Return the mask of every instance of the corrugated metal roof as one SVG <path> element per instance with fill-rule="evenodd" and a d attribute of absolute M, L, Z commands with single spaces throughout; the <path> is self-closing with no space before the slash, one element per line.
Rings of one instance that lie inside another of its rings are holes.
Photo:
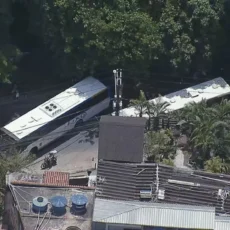
<path fill-rule="evenodd" d="M 229 190 L 230 176 L 226 175 L 214 174 L 198 171 L 185 170 L 163 165 L 159 165 L 158 170 L 156 164 L 147 163 L 139 164 L 131 164 L 114 162 L 104 161 L 102 160 L 98 162 L 97 176 L 104 179 L 106 183 L 98 183 L 97 186 L 98 191 L 97 198 L 121 200 L 140 200 L 140 190 L 146 190 L 155 189 L 152 185 L 156 185 L 157 173 L 158 171 L 159 185 L 159 189 L 164 190 L 164 200 L 160 200 L 157 202 L 189 205 L 208 206 L 215 207 L 216 213 L 230 213 L 230 195 L 225 200 L 224 207 L 222 207 L 222 203 L 218 198 L 218 189 L 222 189 Z M 194 182 L 194 186 L 190 185 Z"/>
<path fill-rule="evenodd" d="M 132 202 L 118 201 L 102 199 L 97 198 L 95 202 L 95 207 L 94 212 L 93 221 L 100 222 L 118 224 L 144 225 L 149 226 L 158 226 L 176 228 L 208 229 L 214 229 L 215 225 L 215 208 L 209 207 L 194 206 L 166 204 L 152 203 Z"/>
<path fill-rule="evenodd" d="M 230 218 L 228 217 L 216 217 L 215 222 L 215 230 L 226 230 L 230 229 Z"/>
<path fill-rule="evenodd" d="M 50 184 L 62 186 L 69 185 L 69 173 L 59 172 L 50 171 L 46 171 L 44 174 L 43 182 L 46 184 Z"/>

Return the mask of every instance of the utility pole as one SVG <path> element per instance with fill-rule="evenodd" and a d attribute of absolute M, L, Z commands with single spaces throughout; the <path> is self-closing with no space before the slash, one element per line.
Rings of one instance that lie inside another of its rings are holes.
<path fill-rule="evenodd" d="M 123 105 L 122 104 L 122 70 L 116 69 L 118 70 L 113 70 L 114 75 L 115 87 L 115 92 L 113 104 L 113 108 L 115 111 L 115 115 L 118 116 L 119 116 L 119 110 L 121 110 Z"/>
<path fill-rule="evenodd" d="M 159 166 L 157 163 L 156 172 L 156 193 L 155 191 L 156 195 L 156 202 L 158 200 L 159 186 Z"/>

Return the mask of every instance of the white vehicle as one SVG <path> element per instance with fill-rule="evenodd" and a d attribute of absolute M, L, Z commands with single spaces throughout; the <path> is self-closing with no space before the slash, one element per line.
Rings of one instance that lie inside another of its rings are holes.
<path fill-rule="evenodd" d="M 150 100 L 149 102 L 160 103 L 164 102 L 168 102 L 170 104 L 169 105 L 166 112 L 170 112 L 184 108 L 188 104 L 193 102 L 198 103 L 202 101 L 202 100 L 213 101 L 223 98 L 225 96 L 230 94 L 230 87 L 225 81 L 223 78 L 219 77 L 209 81 L 190 87 L 167 95 Z M 119 111 L 119 116 L 125 116 L 130 117 L 128 116 L 138 117 L 139 115 L 137 110 L 133 107 L 129 107 Z M 143 116 L 148 117 L 145 113 Z M 115 116 L 115 113 L 111 114 Z"/>
<path fill-rule="evenodd" d="M 1 142 L 0 148 L 8 143 L 13 144 L 15 143 L 18 146 L 25 146 L 20 150 L 27 156 L 30 152 L 35 153 L 39 150 L 60 137 L 75 127 L 79 125 L 79 123 L 84 122 L 97 115 L 110 106 L 110 100 L 109 89 L 98 80 L 92 77 L 90 77 L 85 79 L 64 91 L 22 116 L 11 122 L 2 128 L 1 129 L 2 133 L 0 142 Z"/>

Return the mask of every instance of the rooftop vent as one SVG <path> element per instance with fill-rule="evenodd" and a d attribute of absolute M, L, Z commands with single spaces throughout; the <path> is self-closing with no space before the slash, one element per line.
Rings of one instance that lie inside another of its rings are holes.
<path fill-rule="evenodd" d="M 198 183 L 196 183 L 185 181 L 174 180 L 168 179 L 168 183 L 177 184 L 191 186 L 198 187 L 201 185 Z"/>
<path fill-rule="evenodd" d="M 83 215 L 86 211 L 86 206 L 88 202 L 88 200 L 86 196 L 84 195 L 73 195 L 71 198 L 72 203 L 71 212 L 72 214 L 79 215 Z"/>
<path fill-rule="evenodd" d="M 191 97 L 195 97 L 199 96 L 199 92 L 197 91 L 188 91 Z"/>
<path fill-rule="evenodd" d="M 34 198 L 32 204 L 33 204 L 32 208 L 35 213 L 43 213 L 47 211 L 48 203 L 48 199 L 44 197 L 40 197 L 42 196 Z"/>
<path fill-rule="evenodd" d="M 218 189 L 218 195 L 217 193 L 218 197 L 221 197 L 222 196 L 222 192 L 223 190 L 222 189 Z"/>
<path fill-rule="evenodd" d="M 61 216 L 65 214 L 66 212 L 67 199 L 63 196 L 56 196 L 51 198 L 52 210 L 52 214 L 57 216 Z"/>
<path fill-rule="evenodd" d="M 74 94 L 78 93 L 78 90 L 75 88 L 70 88 L 65 91 L 65 92 L 70 94 Z"/>
<path fill-rule="evenodd" d="M 55 103 L 54 102 L 50 102 L 50 103 L 45 104 L 41 109 L 47 114 L 50 116 L 52 116 L 52 117 L 57 115 L 58 114 L 62 111 L 62 108 Z"/>
<path fill-rule="evenodd" d="M 140 193 L 140 198 L 143 199 L 151 199 L 152 197 L 152 190 L 141 190 Z"/>
<path fill-rule="evenodd" d="M 158 194 L 158 199 L 160 200 L 164 200 L 165 196 L 165 190 L 161 189 L 159 189 Z"/>
<path fill-rule="evenodd" d="M 219 85 L 214 83 L 212 86 L 213 89 L 217 89 L 219 86 Z"/>

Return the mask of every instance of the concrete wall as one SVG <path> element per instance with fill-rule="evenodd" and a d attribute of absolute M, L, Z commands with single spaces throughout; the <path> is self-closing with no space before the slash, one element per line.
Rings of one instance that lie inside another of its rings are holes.
<path fill-rule="evenodd" d="M 4 205 L 3 222 L 4 226 L 7 226 L 7 229 L 10 230 L 23 230 L 23 226 L 21 222 L 20 216 L 15 204 L 14 199 L 10 190 L 8 189 L 7 188 L 5 195 L 4 201 Z"/>

